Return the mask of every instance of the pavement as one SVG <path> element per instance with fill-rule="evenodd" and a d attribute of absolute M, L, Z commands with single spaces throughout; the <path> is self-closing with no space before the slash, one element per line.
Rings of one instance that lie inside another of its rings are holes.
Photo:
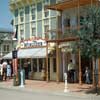
<path fill-rule="evenodd" d="M 45 81 L 29 80 L 25 80 L 25 84 L 24 87 L 17 86 L 13 86 L 13 79 L 9 79 L 11 80 L 5 81 L 0 82 L 0 88 L 9 89 L 11 89 L 23 91 L 36 92 L 47 93 L 57 95 L 69 96 L 67 95 L 72 96 L 72 95 L 75 96 L 83 96 L 84 98 L 85 94 L 87 96 L 95 96 L 97 95 L 93 92 L 91 92 L 93 86 L 91 85 L 85 84 L 79 85 L 78 83 L 68 84 L 67 87 L 68 87 L 67 90 L 68 90 L 65 94 L 64 90 L 65 86 L 64 82 L 58 82 L 60 83 L 50 81 L 50 82 Z"/>

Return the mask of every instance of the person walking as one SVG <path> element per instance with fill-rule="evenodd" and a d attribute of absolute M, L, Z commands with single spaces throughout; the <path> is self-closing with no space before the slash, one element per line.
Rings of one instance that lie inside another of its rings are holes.
<path fill-rule="evenodd" d="M 90 84 L 90 71 L 88 67 L 86 67 L 85 72 L 85 83 Z"/>
<path fill-rule="evenodd" d="M 71 80 L 71 82 L 74 82 L 74 77 L 75 67 L 71 59 L 68 65 L 68 70 L 69 76 Z"/>
<path fill-rule="evenodd" d="M 7 67 L 7 79 L 10 79 L 11 77 L 11 66 L 8 62 Z"/>
<path fill-rule="evenodd" d="M 5 80 L 6 82 L 7 74 L 7 61 L 5 61 L 2 63 L 3 69 L 3 80 Z"/>

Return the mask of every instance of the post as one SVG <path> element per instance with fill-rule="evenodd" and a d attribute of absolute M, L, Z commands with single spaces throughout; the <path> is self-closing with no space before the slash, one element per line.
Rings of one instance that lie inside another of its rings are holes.
<path fill-rule="evenodd" d="M 64 73 L 65 81 L 65 86 L 64 91 L 65 93 L 70 91 L 68 89 L 67 78 L 67 73 Z"/>
<path fill-rule="evenodd" d="M 82 78 L 81 65 L 81 59 L 80 48 L 79 50 L 79 83 L 81 86 L 82 82 Z"/>
<path fill-rule="evenodd" d="M 18 80 L 18 69 L 17 71 L 18 63 L 17 54 L 17 50 L 15 48 L 12 52 L 12 56 L 13 60 L 12 59 L 13 63 L 13 70 L 14 77 L 13 80 L 14 78 L 13 83 L 14 81 L 13 85 L 15 86 L 19 84 L 17 84 Z"/>
<path fill-rule="evenodd" d="M 22 68 L 20 72 L 21 78 L 21 82 L 20 87 L 24 87 L 24 80 L 23 82 L 24 79 L 23 78 L 24 74 L 23 76 L 23 71 Z"/>
<path fill-rule="evenodd" d="M 57 71 L 56 76 L 56 80 L 58 84 L 60 80 L 60 73 L 59 70 L 60 72 L 59 67 L 60 66 L 59 63 L 60 59 L 59 56 L 60 58 L 59 53 L 58 42 L 56 42 L 56 69 Z"/>

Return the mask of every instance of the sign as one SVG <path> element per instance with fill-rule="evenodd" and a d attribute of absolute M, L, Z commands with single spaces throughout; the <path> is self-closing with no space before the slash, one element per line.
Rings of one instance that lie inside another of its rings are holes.
<path fill-rule="evenodd" d="M 46 41 L 41 39 L 39 40 L 27 40 L 26 42 L 26 40 L 20 43 L 20 48 L 25 48 L 32 47 L 36 46 L 34 47 L 39 46 L 46 46 Z"/>
<path fill-rule="evenodd" d="M 17 50 L 13 50 L 15 51 L 12 51 L 12 57 L 13 59 L 17 58 Z"/>

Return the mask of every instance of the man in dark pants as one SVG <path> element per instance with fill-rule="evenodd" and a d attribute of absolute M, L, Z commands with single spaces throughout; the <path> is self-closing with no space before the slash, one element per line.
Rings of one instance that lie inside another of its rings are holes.
<path fill-rule="evenodd" d="M 72 64 L 72 60 L 71 59 L 68 65 L 68 72 L 72 83 L 73 81 L 74 83 L 74 76 L 75 68 L 73 67 L 75 67 L 73 63 Z"/>

